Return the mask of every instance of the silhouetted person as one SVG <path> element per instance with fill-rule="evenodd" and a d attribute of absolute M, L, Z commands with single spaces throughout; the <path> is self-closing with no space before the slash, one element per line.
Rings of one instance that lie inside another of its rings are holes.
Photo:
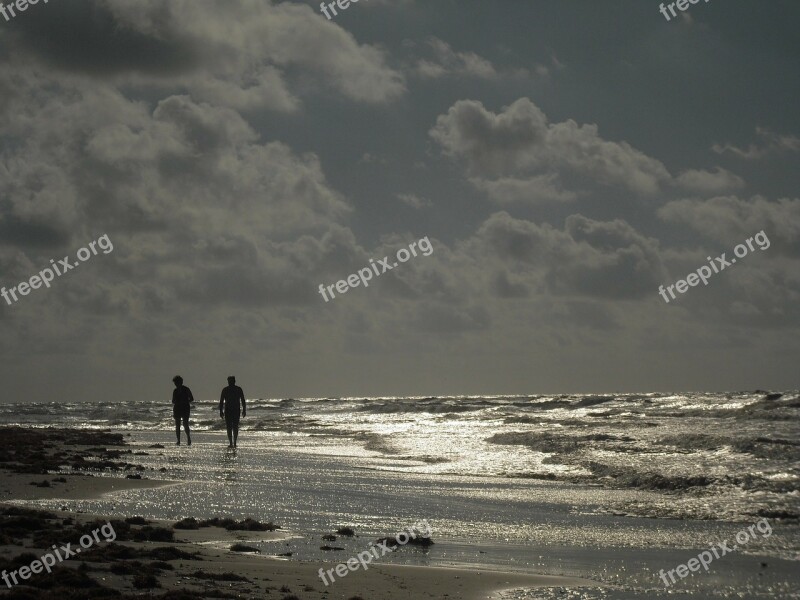
<path fill-rule="evenodd" d="M 172 399 L 174 417 L 176 429 L 177 445 L 181 444 L 181 421 L 186 432 L 187 444 L 191 446 L 191 441 L 189 424 L 190 408 L 191 404 L 194 400 L 191 390 L 187 387 L 183 385 L 183 378 L 177 374 L 173 379 L 175 386 Z"/>
<path fill-rule="evenodd" d="M 228 386 L 222 389 L 219 407 L 221 418 L 225 417 L 229 442 L 229 448 L 237 448 L 237 443 L 240 413 L 242 417 L 246 417 L 246 406 L 244 394 L 242 388 L 236 385 L 234 376 L 227 377 Z"/>

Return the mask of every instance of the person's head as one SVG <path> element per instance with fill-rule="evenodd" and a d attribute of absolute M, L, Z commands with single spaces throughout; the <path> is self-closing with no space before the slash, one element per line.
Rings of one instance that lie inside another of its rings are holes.
<path fill-rule="evenodd" d="M 236 380 L 235 377 L 236 376 L 228 376 L 227 379 L 228 385 L 235 385 Z"/>
<path fill-rule="evenodd" d="M 179 375 L 175 375 L 177 376 L 173 377 L 173 381 L 176 387 L 180 387 L 183 383 L 183 378 Z"/>

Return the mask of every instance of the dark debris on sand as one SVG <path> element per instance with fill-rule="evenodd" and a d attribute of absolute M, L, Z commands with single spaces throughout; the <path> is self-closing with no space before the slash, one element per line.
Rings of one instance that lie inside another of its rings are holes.
<path fill-rule="evenodd" d="M 81 555 L 82 559 L 98 562 L 110 562 L 123 560 L 146 559 L 163 562 L 174 560 L 203 560 L 198 553 L 191 553 L 172 546 L 164 546 L 148 549 L 141 549 L 114 543 L 110 543 L 100 547 L 94 547 L 86 551 Z"/>
<path fill-rule="evenodd" d="M 172 546 L 149 548 L 135 548 L 116 543 L 109 543 L 86 549 L 77 557 L 53 568 L 51 572 L 34 575 L 22 585 L 13 588 L 4 598 L 11 600 L 52 600 L 123 598 L 119 592 L 102 586 L 88 575 L 89 568 L 87 563 L 108 564 L 112 573 L 132 576 L 132 585 L 140 590 L 158 587 L 157 574 L 175 569 L 166 561 L 177 560 L 201 560 L 198 553 L 190 553 Z M 65 540 L 78 540 L 82 536 L 105 525 L 105 521 L 99 520 L 78 524 L 71 517 L 62 517 L 50 512 L 13 506 L 0 506 L 0 542 L 6 545 L 44 549 L 63 544 Z M 135 526 L 121 520 L 110 520 L 119 541 L 172 541 L 173 530 L 147 525 Z M 25 551 L 13 557 L 0 560 L 0 570 L 15 571 L 39 559 L 42 552 Z M 78 563 L 80 567 L 76 568 L 66 563 Z M 138 561 L 151 561 L 146 564 Z"/>
<path fill-rule="evenodd" d="M 150 542 L 174 542 L 174 532 L 170 529 L 148 525 L 142 526 L 133 526 L 125 521 L 113 519 L 109 521 L 96 520 L 79 525 L 67 526 L 62 526 L 55 529 L 44 529 L 33 534 L 33 542 L 36 547 L 46 548 L 65 540 L 76 540 L 85 534 L 89 534 L 94 530 L 100 528 L 109 522 L 115 531 L 117 541 Z"/>
<path fill-rule="evenodd" d="M 231 572 L 227 572 L 219 574 L 208 573 L 198 570 L 191 574 L 191 576 L 200 579 L 215 581 L 238 582 L 251 582 L 248 578 Z"/>
<path fill-rule="evenodd" d="M 173 527 L 180 530 L 194 530 L 207 527 L 218 527 L 223 528 L 229 531 L 274 531 L 282 528 L 271 522 L 263 523 L 248 517 L 242 521 L 237 521 L 230 518 L 221 518 L 217 517 L 210 519 L 199 521 L 193 517 L 189 517 L 176 522 Z"/>
<path fill-rule="evenodd" d="M 63 519 L 52 513 L 44 511 L 11 506 L 0 507 L 0 540 L 3 544 L 23 546 L 27 540 L 38 535 L 43 535 L 63 530 L 67 519 Z"/>
<path fill-rule="evenodd" d="M 234 552 L 251 553 L 260 553 L 260 549 L 240 543 L 236 543 L 231 546 L 230 550 Z"/>
<path fill-rule="evenodd" d="M 380 544 L 382 543 L 393 548 L 399 547 L 403 545 L 407 545 L 423 547 L 429 547 L 435 544 L 430 537 L 416 536 L 416 537 L 407 532 L 401 532 L 393 536 L 389 536 L 377 539 L 376 543 Z M 405 544 L 401 544 L 397 538 L 404 533 L 409 540 Z"/>
<path fill-rule="evenodd" d="M 136 548 L 116 543 L 110 543 L 105 545 L 92 547 L 70 562 L 79 562 L 79 567 L 59 565 L 53 567 L 52 572 L 35 575 L 21 585 L 14 587 L 9 593 L 2 596 L 4 600 L 104 600 L 109 597 L 118 600 L 132 600 L 142 596 L 123 594 L 117 590 L 106 587 L 88 575 L 90 569 L 86 561 L 93 564 L 92 570 L 104 570 L 120 576 L 129 577 L 131 586 L 138 590 L 152 590 L 162 587 L 157 576 L 166 571 L 174 571 L 175 567 L 166 561 L 177 560 L 202 560 L 198 553 L 190 553 L 171 546 L 152 548 Z M 1 518 L 15 518 L 40 519 L 49 522 L 57 519 L 56 515 L 12 507 L 1 511 L 9 514 L 3 514 Z M 30 564 L 39 558 L 41 553 L 24 552 L 9 560 L 0 560 L 0 568 L 11 571 Z M 194 600 L 209 597 L 209 593 L 198 594 L 187 592 L 176 595 L 173 591 L 163 595 L 154 595 L 150 597 L 174 600 Z M 98 521 L 72 530 L 72 534 L 94 527 Z M 212 597 L 235 597 L 222 593 L 213 592 Z M 234 581 L 223 574 L 219 581 Z M 206 581 L 218 579 L 213 576 L 201 578 Z M 108 564 L 106 569 L 98 566 Z"/>
<path fill-rule="evenodd" d="M 99 431 L 89 431 L 53 428 L 33 429 L 8 426 L 0 427 L 0 467 L 15 473 L 38 474 L 46 474 L 66 468 L 84 471 L 95 470 L 110 470 L 114 471 L 129 470 L 145 470 L 142 466 L 120 461 L 124 456 L 132 453 L 131 449 L 120 449 L 126 445 L 122 434 Z"/>

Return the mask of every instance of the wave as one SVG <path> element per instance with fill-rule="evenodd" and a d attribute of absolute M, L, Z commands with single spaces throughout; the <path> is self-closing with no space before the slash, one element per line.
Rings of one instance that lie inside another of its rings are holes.
<path fill-rule="evenodd" d="M 793 461 L 800 461 L 800 442 L 778 438 L 758 437 L 739 440 L 721 435 L 701 434 L 677 434 L 662 437 L 656 441 L 660 444 L 670 446 L 677 451 L 687 453 L 693 453 L 699 450 L 718 450 L 726 447 L 735 452 L 751 455 L 758 458 L 775 459 L 781 459 Z"/>
<path fill-rule="evenodd" d="M 547 453 L 569 454 L 581 451 L 592 442 L 592 447 L 597 448 L 597 442 L 615 442 L 611 444 L 604 444 L 608 449 L 615 448 L 621 448 L 616 442 L 624 443 L 637 441 L 629 436 L 617 436 L 605 434 L 568 435 L 546 432 L 509 432 L 496 434 L 486 440 L 491 443 L 510 445 L 523 445 L 536 451 Z"/>
<path fill-rule="evenodd" d="M 458 399 L 434 399 L 419 400 L 394 400 L 386 402 L 374 402 L 362 405 L 358 410 L 364 412 L 378 414 L 409 413 L 432 413 L 430 414 L 472 412 L 486 409 L 496 405 L 488 400 L 477 401 L 468 398 Z"/>

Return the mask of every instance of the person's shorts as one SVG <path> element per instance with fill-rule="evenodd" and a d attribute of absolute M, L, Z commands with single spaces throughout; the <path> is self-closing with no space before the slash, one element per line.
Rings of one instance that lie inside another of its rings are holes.
<path fill-rule="evenodd" d="M 188 410 L 173 410 L 173 415 L 175 420 L 188 420 L 188 419 L 190 415 L 190 411 Z"/>
<path fill-rule="evenodd" d="M 238 426 L 240 419 L 240 412 L 234 413 L 225 413 L 225 417 L 226 425 L 230 427 L 234 426 Z"/>

